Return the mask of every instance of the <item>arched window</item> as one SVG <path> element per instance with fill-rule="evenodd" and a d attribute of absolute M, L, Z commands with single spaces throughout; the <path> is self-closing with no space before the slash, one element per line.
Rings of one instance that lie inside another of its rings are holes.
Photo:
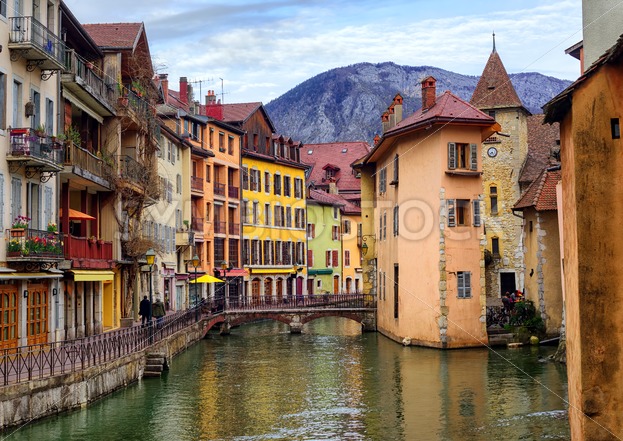
<path fill-rule="evenodd" d="M 489 187 L 490 209 L 490 214 L 493 215 L 497 215 L 498 213 L 498 189 L 496 185 L 492 185 Z"/>

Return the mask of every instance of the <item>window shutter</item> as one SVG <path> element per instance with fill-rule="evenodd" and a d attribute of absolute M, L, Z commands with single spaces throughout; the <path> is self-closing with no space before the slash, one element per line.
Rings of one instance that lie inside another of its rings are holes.
<path fill-rule="evenodd" d="M 339 264 L 339 259 L 338 250 L 333 250 L 332 253 L 332 262 L 334 267 L 337 267 Z"/>
<path fill-rule="evenodd" d="M 4 216 L 4 197 L 0 197 L 0 230 L 4 230 L 4 226 L 3 222 Z M 4 175 L 0 173 L 0 195 L 4 195 Z M 0 83 L 1 85 L 1 80 Z"/>
<path fill-rule="evenodd" d="M 471 297 L 471 273 L 469 272 L 464 272 L 464 297 Z"/>
<path fill-rule="evenodd" d="M 477 144 L 470 144 L 470 146 L 471 170 L 476 171 L 478 168 L 478 148 Z"/>
<path fill-rule="evenodd" d="M 448 143 L 448 169 L 456 169 L 456 144 L 454 143 Z"/>
<path fill-rule="evenodd" d="M 327 268 L 332 266 L 331 263 L 331 252 L 332 251 L 328 250 L 326 252 L 326 266 Z"/>
<path fill-rule="evenodd" d="M 455 204 L 455 200 L 453 199 L 448 199 L 446 203 L 447 203 L 447 212 L 448 219 L 447 217 L 448 226 L 451 227 L 455 227 L 456 225 Z"/>
<path fill-rule="evenodd" d="M 313 267 L 314 264 L 313 259 L 313 250 L 309 249 L 308 248 L 307 255 L 308 266 Z"/>
<path fill-rule="evenodd" d="M 481 224 L 480 202 L 481 201 L 475 200 L 473 202 L 472 200 L 473 208 L 473 225 L 479 227 Z"/>

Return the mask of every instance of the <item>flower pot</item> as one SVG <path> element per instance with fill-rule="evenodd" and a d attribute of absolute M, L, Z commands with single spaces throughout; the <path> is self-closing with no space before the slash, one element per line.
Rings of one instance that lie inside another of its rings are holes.
<path fill-rule="evenodd" d="M 23 228 L 12 228 L 11 227 L 10 232 L 11 237 L 24 237 L 25 235 L 25 229 Z"/>
<path fill-rule="evenodd" d="M 125 328 L 126 327 L 132 327 L 134 323 L 134 318 L 130 317 L 125 317 L 127 318 L 120 318 L 120 326 Z"/>

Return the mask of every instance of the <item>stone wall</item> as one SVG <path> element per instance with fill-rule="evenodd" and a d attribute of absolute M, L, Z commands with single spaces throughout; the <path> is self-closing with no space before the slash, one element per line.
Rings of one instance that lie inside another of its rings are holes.
<path fill-rule="evenodd" d="M 113 361 L 88 368 L 82 371 L 0 388 L 0 429 L 26 424 L 34 420 L 69 410 L 83 407 L 117 390 L 141 379 L 144 371 L 146 353 L 162 353 L 169 359 L 201 339 L 205 333 L 203 321 L 167 338 L 144 350 Z"/>

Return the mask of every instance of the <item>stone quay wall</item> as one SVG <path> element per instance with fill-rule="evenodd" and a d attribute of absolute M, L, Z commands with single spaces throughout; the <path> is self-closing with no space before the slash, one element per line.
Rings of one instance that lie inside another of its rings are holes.
<path fill-rule="evenodd" d="M 88 368 L 79 372 L 7 386 L 0 388 L 0 430 L 25 424 L 38 419 L 65 411 L 85 407 L 89 404 L 141 379 L 144 373 L 146 354 L 156 353 L 163 354 L 168 360 L 203 338 L 205 334 L 205 321 L 200 321 L 190 327 L 176 333 L 146 349 L 113 361 Z"/>

